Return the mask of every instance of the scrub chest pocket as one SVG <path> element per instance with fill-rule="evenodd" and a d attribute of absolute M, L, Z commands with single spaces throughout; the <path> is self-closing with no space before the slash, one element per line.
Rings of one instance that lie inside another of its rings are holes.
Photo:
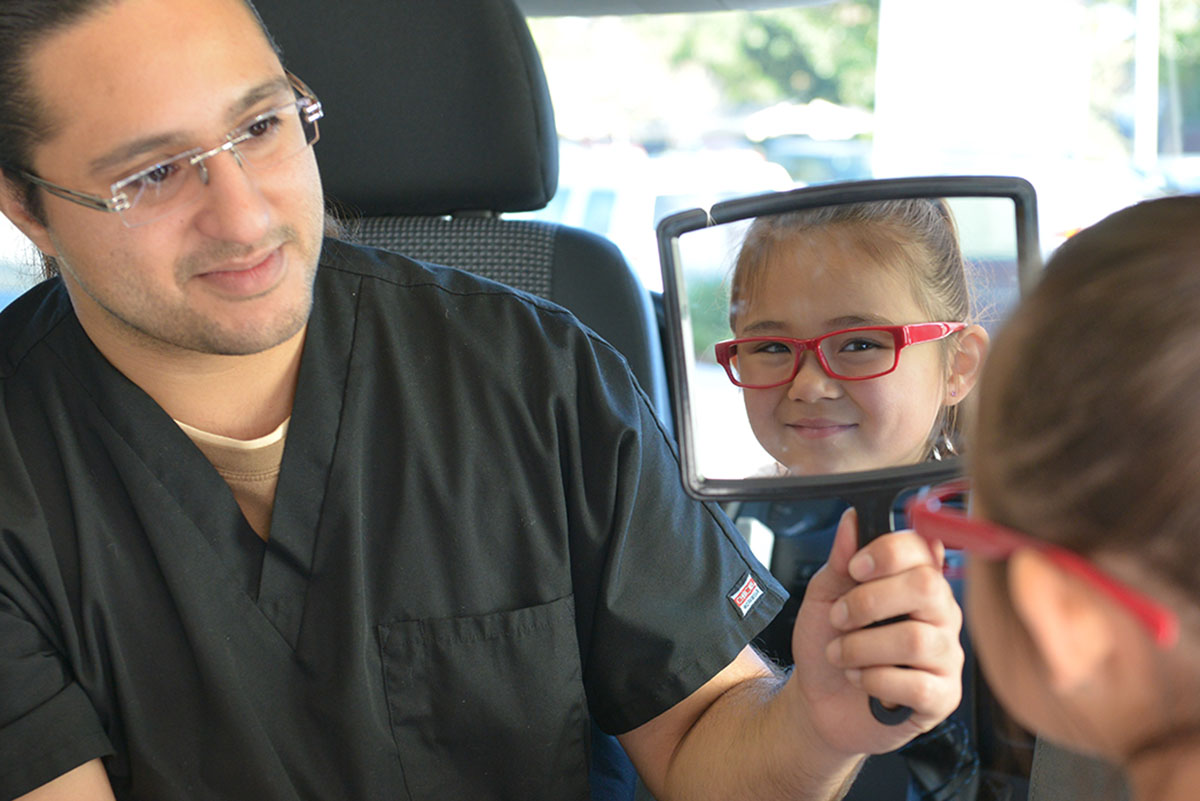
<path fill-rule="evenodd" d="M 588 799 L 587 764 L 589 722 L 576 635 L 573 598 L 569 596 L 549 603 L 523 609 L 477 616 L 394 622 L 379 626 L 381 651 L 391 728 L 412 801 L 453 798 L 490 799 Z"/>

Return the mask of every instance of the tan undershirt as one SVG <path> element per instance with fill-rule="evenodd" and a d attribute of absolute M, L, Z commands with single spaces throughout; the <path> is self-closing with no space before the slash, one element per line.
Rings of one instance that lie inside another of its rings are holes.
<path fill-rule="evenodd" d="M 269 534 L 275 494 L 289 422 L 285 420 L 276 430 L 262 437 L 251 440 L 240 440 L 209 433 L 177 421 L 181 428 L 208 459 L 230 487 L 235 499 L 252 529 L 265 541 Z"/>

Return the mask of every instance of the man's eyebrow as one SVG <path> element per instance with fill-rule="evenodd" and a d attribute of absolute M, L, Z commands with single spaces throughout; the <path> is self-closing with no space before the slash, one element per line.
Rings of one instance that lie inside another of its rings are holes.
<path fill-rule="evenodd" d="M 147 153 L 166 149 L 170 147 L 184 148 L 185 139 L 183 133 L 168 133 L 144 137 L 125 143 L 114 149 L 92 160 L 89 164 L 89 172 L 93 175 L 98 175 L 118 165 L 132 160 Z"/>
<path fill-rule="evenodd" d="M 173 148 L 185 149 L 189 143 L 195 144 L 185 132 L 171 132 L 142 137 L 123 144 L 89 162 L 89 172 L 94 175 L 104 172 L 116 166 L 148 153 Z M 225 120 L 232 125 L 245 113 L 264 100 L 287 91 L 290 97 L 291 84 L 286 76 L 278 76 L 251 88 L 228 107 Z"/>
<path fill-rule="evenodd" d="M 287 92 L 289 98 L 292 97 L 292 86 L 290 80 L 286 77 L 281 75 L 273 78 L 248 90 L 245 94 L 231 105 L 227 113 L 227 121 L 232 124 L 237 122 L 238 118 L 266 99 Z"/>

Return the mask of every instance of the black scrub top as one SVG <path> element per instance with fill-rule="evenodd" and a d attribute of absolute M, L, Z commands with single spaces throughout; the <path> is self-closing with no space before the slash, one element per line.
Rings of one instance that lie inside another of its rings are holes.
<path fill-rule="evenodd" d="M 618 353 L 555 305 L 471 275 L 329 240 L 324 245 L 268 543 L 250 530 L 224 481 L 160 407 L 101 358 L 82 330 L 58 280 L 37 286 L 0 315 L 0 799 L 25 792 L 91 758 L 103 756 L 118 798 L 172 799 L 587 798 L 588 715 L 610 734 L 628 731 L 671 707 L 721 669 L 778 611 L 785 595 L 718 509 L 686 498 L 672 446 Z"/>

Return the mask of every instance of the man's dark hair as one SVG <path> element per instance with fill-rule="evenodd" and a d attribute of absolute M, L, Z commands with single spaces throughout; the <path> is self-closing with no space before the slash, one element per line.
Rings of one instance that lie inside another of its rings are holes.
<path fill-rule="evenodd" d="M 53 124 L 33 91 L 28 70 L 29 53 L 48 37 L 75 24 L 87 16 L 115 4 L 121 0 L 4 0 L 0 5 L 0 173 L 7 184 L 0 191 L 16 191 L 27 212 L 40 223 L 45 223 L 41 194 L 36 185 L 22 177 L 21 171 L 31 172 L 33 147 L 53 134 Z M 278 49 L 251 0 L 243 0 L 274 49 Z M 47 277 L 58 274 L 58 268 L 53 259 L 45 256 L 43 270 Z"/>
<path fill-rule="evenodd" d="M 41 199 L 35 185 L 23 178 L 19 171 L 30 171 L 33 147 L 52 133 L 51 124 L 30 85 L 28 70 L 28 55 L 38 43 L 54 33 L 70 26 L 89 14 L 112 4 L 116 0 L 6 0 L 0 8 L 0 168 L 11 187 L 19 191 L 26 210 L 40 222 L 44 221 Z"/>

